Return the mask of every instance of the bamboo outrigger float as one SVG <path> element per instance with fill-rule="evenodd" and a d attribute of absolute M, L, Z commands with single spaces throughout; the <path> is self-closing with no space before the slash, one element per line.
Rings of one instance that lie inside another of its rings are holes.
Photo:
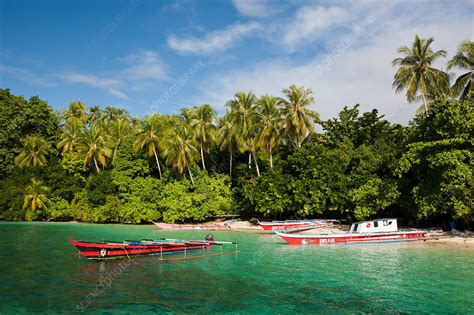
<path fill-rule="evenodd" d="M 376 220 L 365 221 L 353 223 L 349 232 L 350 233 L 330 234 L 324 234 L 320 233 L 310 234 L 291 234 L 284 231 L 275 231 L 275 233 L 288 243 L 296 245 L 304 245 L 343 244 L 374 243 L 399 242 L 418 240 L 424 238 L 428 231 L 420 230 L 398 230 L 397 219 L 378 219 Z"/>
<path fill-rule="evenodd" d="M 91 242 L 69 240 L 79 251 L 81 255 L 89 259 L 129 258 L 133 256 L 144 255 L 158 255 L 163 260 L 178 260 L 191 259 L 235 253 L 239 252 L 238 249 L 238 243 L 234 242 L 228 242 L 214 241 L 212 235 L 206 235 L 206 240 L 188 240 L 168 239 L 164 238 L 157 240 L 144 239 L 140 241 L 134 241 L 126 240 L 122 242 L 111 241 Z M 201 250 L 206 253 L 206 250 L 210 249 L 214 246 L 220 246 L 220 253 L 209 253 L 198 256 L 186 257 L 187 253 L 191 251 Z M 163 255 L 171 254 L 184 253 L 184 257 L 180 258 L 170 258 L 164 259 Z M 225 245 L 234 245 L 236 250 L 229 252 L 224 252 L 221 247 Z"/>

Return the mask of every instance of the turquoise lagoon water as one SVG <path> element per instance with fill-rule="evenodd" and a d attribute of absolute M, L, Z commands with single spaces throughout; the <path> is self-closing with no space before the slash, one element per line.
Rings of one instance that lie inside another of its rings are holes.
<path fill-rule="evenodd" d="M 240 253 L 229 255 L 182 261 L 161 261 L 155 256 L 97 262 L 78 257 L 76 249 L 68 242 L 68 238 L 87 240 L 117 240 L 165 237 L 203 239 L 205 231 L 178 231 L 160 232 L 151 226 L 100 225 L 64 223 L 5 223 L 0 223 L 0 314 L 40 312 L 45 313 L 73 312 L 126 313 L 179 312 L 204 313 L 227 312 L 250 313 L 355 313 L 359 312 L 380 313 L 437 313 L 441 314 L 474 313 L 474 251 L 416 242 L 407 244 L 314 246 L 300 247 L 287 245 L 271 234 L 221 231 L 213 233 L 216 239 L 240 242 Z"/>

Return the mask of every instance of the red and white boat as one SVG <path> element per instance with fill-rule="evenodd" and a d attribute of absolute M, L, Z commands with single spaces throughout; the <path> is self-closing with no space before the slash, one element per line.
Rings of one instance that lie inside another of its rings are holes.
<path fill-rule="evenodd" d="M 201 224 L 203 225 L 195 224 L 177 224 L 159 223 L 153 222 L 155 226 L 161 230 L 227 230 L 231 227 L 224 223 L 222 225 L 218 224 Z"/>
<path fill-rule="evenodd" d="M 319 219 L 315 219 L 313 220 L 295 220 L 279 221 L 263 222 L 257 221 L 260 226 L 265 230 L 274 230 L 272 231 L 280 230 L 297 229 L 301 228 L 301 229 L 313 227 L 321 227 L 331 225 L 339 220 L 331 219 L 327 220 Z"/>
<path fill-rule="evenodd" d="M 214 241 L 211 234 L 209 234 L 204 241 L 198 240 L 186 240 L 168 239 L 152 240 L 130 241 L 125 241 L 121 242 L 113 241 L 89 242 L 70 240 L 71 243 L 79 250 L 80 254 L 89 259 L 104 259 L 135 256 L 140 255 L 159 255 L 162 257 L 166 254 L 184 253 L 195 250 L 202 250 L 209 249 L 214 245 L 222 246 L 223 245 L 237 245 L 237 242 L 226 242 Z"/>
<path fill-rule="evenodd" d="M 353 223 L 349 232 L 348 233 L 334 234 L 291 234 L 284 231 L 275 231 L 275 233 L 288 243 L 296 245 L 305 245 L 310 244 L 314 245 L 333 244 L 347 244 L 370 243 L 396 242 L 417 240 L 424 238 L 428 231 L 418 230 L 398 230 L 397 219 L 376 219 L 378 220 L 365 221 Z"/>

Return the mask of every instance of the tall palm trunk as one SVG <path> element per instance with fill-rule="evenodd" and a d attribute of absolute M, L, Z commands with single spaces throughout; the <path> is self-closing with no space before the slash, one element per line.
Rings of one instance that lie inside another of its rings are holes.
<path fill-rule="evenodd" d="M 160 179 L 162 178 L 161 168 L 160 165 L 157 153 L 156 152 L 155 145 L 153 145 L 153 150 L 156 161 L 158 168 Z"/>
<path fill-rule="evenodd" d="M 188 168 L 188 173 L 190 177 L 190 181 L 191 180 L 193 187 L 195 185 L 194 182 L 191 170 L 190 169 L 188 165 L 187 170 Z"/>
<path fill-rule="evenodd" d="M 298 129 L 297 134 L 297 148 L 301 148 L 300 132 Z"/>
<path fill-rule="evenodd" d="M 426 99 L 425 94 L 423 91 L 421 92 L 424 105 L 425 113 L 427 116 L 428 112 L 427 102 Z"/>
<path fill-rule="evenodd" d="M 97 161 L 95 157 L 94 155 L 94 159 L 93 157 L 94 161 L 94 163 L 97 171 L 99 174 L 100 170 L 98 166 Z"/>
<path fill-rule="evenodd" d="M 117 149 L 120 144 L 120 142 L 122 141 L 118 140 L 117 144 L 114 149 L 113 152 L 112 161 L 114 161 L 116 157 L 116 155 Z"/>
<path fill-rule="evenodd" d="M 230 166 L 229 173 L 231 179 L 232 177 L 232 171 L 233 155 L 233 150 L 231 147 L 230 152 Z"/>
<path fill-rule="evenodd" d="M 269 148 L 269 157 L 270 167 L 272 171 L 273 169 L 273 164 L 272 153 L 272 149 L 270 145 Z"/>
<path fill-rule="evenodd" d="M 256 153 L 252 153 L 254 160 L 255 165 L 258 178 L 259 176 L 260 178 L 260 173 L 258 164 L 255 154 Z"/>
<path fill-rule="evenodd" d="M 200 150 L 202 162 L 203 170 L 207 169 L 206 168 L 204 158 L 203 146 L 203 142 L 201 138 L 200 140 Z"/>

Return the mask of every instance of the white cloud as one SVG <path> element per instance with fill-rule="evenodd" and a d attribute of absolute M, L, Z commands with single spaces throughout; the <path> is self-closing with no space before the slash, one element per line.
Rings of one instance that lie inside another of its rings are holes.
<path fill-rule="evenodd" d="M 120 91 L 116 89 L 112 88 L 110 89 L 108 89 L 109 94 L 113 95 L 119 98 L 126 100 L 128 99 L 127 95 Z"/>
<path fill-rule="evenodd" d="M 143 50 L 137 53 L 131 54 L 124 58 L 118 59 L 129 66 L 121 70 L 115 71 L 117 79 L 106 78 L 91 74 L 71 72 L 59 76 L 64 80 L 68 82 L 81 84 L 100 89 L 111 95 L 124 100 L 128 99 L 127 94 L 123 91 L 126 87 L 130 89 L 134 87 L 130 83 L 138 82 L 142 86 L 147 84 L 151 80 L 158 80 L 166 78 L 165 67 L 155 51 Z"/>
<path fill-rule="evenodd" d="M 20 68 L 0 64 L 0 71 L 9 75 L 19 80 L 29 84 L 41 86 L 46 87 L 52 87 L 56 85 L 44 76 L 40 76 L 28 70 Z M 6 82 L 2 82 L 4 79 L 0 77 L 0 82 L 2 85 L 6 85 Z"/>
<path fill-rule="evenodd" d="M 110 94 L 119 98 L 124 99 L 128 99 L 127 95 L 117 88 L 123 83 L 119 80 L 111 79 L 101 78 L 95 75 L 87 74 L 83 74 L 71 72 L 66 74 L 62 76 L 64 80 L 74 83 L 78 83 L 86 85 L 104 90 Z"/>
<path fill-rule="evenodd" d="M 150 79 L 157 80 L 165 78 L 165 68 L 163 63 L 158 56 L 158 54 L 152 51 L 145 50 L 138 53 L 132 54 L 122 60 L 126 62 L 131 65 L 121 72 L 130 80 L 143 80 Z"/>
<path fill-rule="evenodd" d="M 120 82 L 120 81 L 112 79 L 108 79 L 100 78 L 94 75 L 87 74 L 83 74 L 71 72 L 63 76 L 68 82 L 82 83 L 90 86 L 104 88 L 113 86 L 117 86 Z"/>
<path fill-rule="evenodd" d="M 269 4 L 267 0 L 233 0 L 233 4 L 240 14 L 251 17 L 257 17 L 259 18 L 271 16 L 275 11 Z"/>
<path fill-rule="evenodd" d="M 470 17 L 459 15 L 454 19 L 452 13 L 446 10 L 438 14 L 414 21 L 407 18 L 390 19 L 385 16 L 379 16 L 374 24 L 370 26 L 371 30 L 363 34 L 338 55 L 333 54 L 325 72 L 317 76 L 317 66 L 322 63 L 327 55 L 320 53 L 310 60 L 299 62 L 289 59 L 269 59 L 252 66 L 215 75 L 205 80 L 213 89 L 203 88 L 202 95 L 195 103 L 209 102 L 222 110 L 223 106 L 236 92 L 251 90 L 258 95 L 266 94 L 281 95 L 281 90 L 292 84 L 302 85 L 314 91 L 316 100 L 314 109 L 320 113 L 323 119 L 334 117 L 345 106 L 350 106 L 360 103 L 362 112 L 376 108 L 391 121 L 405 123 L 414 116 L 418 104 L 407 104 L 404 93 L 396 94 L 392 88 L 393 76 L 396 70 L 391 66 L 391 62 L 397 55 L 396 51 L 399 46 L 411 44 L 416 33 L 425 38 L 434 36 L 433 49 L 444 49 L 448 51 L 448 58 L 455 54 L 457 45 L 463 40 L 472 36 Z M 331 46 L 337 46 L 344 36 L 340 33 Z M 445 68 L 447 57 L 438 62 L 435 66 Z"/>
<path fill-rule="evenodd" d="M 326 30 L 330 27 L 336 25 L 346 22 L 350 16 L 349 13 L 339 7 L 306 6 L 304 6 L 297 11 L 295 16 L 291 18 L 291 22 L 286 26 L 282 36 L 283 42 L 290 47 L 299 46 L 303 43 L 305 44 L 318 38 Z"/>
<path fill-rule="evenodd" d="M 238 40 L 251 34 L 261 26 L 255 22 L 251 22 L 245 24 L 239 23 L 231 25 L 222 30 L 214 31 L 207 34 L 202 38 L 190 37 L 179 38 L 175 36 L 169 36 L 167 39 L 168 45 L 173 49 L 181 53 L 206 54 L 223 51 L 233 46 Z"/>

